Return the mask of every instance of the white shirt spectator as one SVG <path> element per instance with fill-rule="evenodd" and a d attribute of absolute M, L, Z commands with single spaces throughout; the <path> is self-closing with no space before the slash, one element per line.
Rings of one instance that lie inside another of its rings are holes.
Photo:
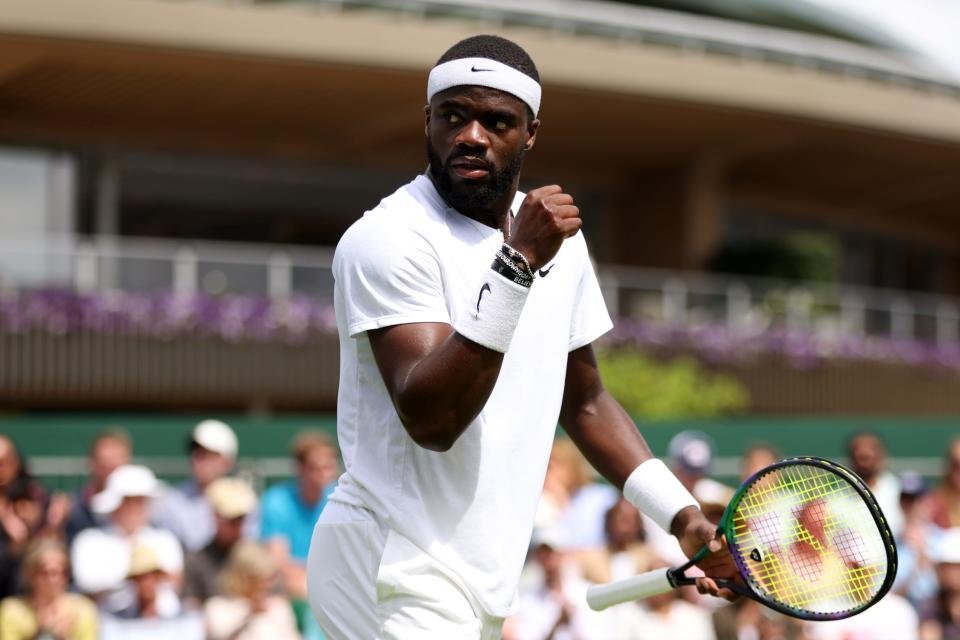
<path fill-rule="evenodd" d="M 808 634 L 811 640 L 918 640 L 918 614 L 905 598 L 889 592 L 883 599 L 862 613 L 842 620 L 819 622 L 808 625 Z"/>
<path fill-rule="evenodd" d="M 166 530 L 143 527 L 131 536 L 126 536 L 117 528 L 112 526 L 102 529 L 86 529 L 76 536 L 70 551 L 74 582 L 80 592 L 96 596 L 100 606 L 109 612 L 118 612 L 130 606 L 135 598 L 135 592 L 126 579 L 129 571 L 134 547 L 143 546 L 152 550 L 164 572 L 168 574 L 180 574 L 183 569 L 183 553 L 179 542 L 173 534 Z M 180 608 L 179 599 L 171 585 L 164 585 L 158 597 L 158 606 L 162 617 L 176 616 Z"/>

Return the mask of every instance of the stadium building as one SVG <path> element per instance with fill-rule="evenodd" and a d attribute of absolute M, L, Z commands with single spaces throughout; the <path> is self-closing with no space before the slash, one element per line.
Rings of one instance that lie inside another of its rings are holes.
<path fill-rule="evenodd" d="M 960 180 L 960 81 L 888 35 L 848 16 L 796 2 L 606 2 L 471 0 L 317 0 L 313 2 L 160 0 L 8 0 L 0 5 L 0 401 L 3 409 L 331 411 L 335 408 L 337 342 L 330 332 L 330 256 L 339 235 L 366 209 L 424 168 L 422 113 L 426 73 L 446 46 L 474 32 L 496 32 L 521 42 L 537 60 L 544 83 L 543 126 L 522 178 L 524 188 L 555 181 L 577 197 L 611 310 L 645 347 L 698 355 L 748 386 L 754 414 L 941 414 L 960 411 Z M 799 255 L 784 268 L 769 252 Z"/>

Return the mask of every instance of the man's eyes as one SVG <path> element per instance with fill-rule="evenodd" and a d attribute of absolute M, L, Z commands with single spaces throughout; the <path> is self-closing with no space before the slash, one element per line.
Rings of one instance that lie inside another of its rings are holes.
<path fill-rule="evenodd" d="M 487 121 L 485 126 L 490 129 L 502 132 L 509 130 L 511 126 L 511 122 L 507 119 L 503 118 L 492 118 Z M 460 114 L 453 112 L 449 112 L 443 115 L 448 124 L 457 125 L 463 124 L 465 120 Z"/>

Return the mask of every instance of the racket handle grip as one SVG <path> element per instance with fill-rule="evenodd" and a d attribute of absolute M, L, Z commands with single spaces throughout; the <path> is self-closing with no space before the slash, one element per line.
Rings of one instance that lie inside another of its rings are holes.
<path fill-rule="evenodd" d="M 589 587 L 587 594 L 587 602 L 592 609 L 598 611 L 617 604 L 646 598 L 670 591 L 674 588 L 668 576 L 669 569 L 662 568 L 619 581 Z"/>

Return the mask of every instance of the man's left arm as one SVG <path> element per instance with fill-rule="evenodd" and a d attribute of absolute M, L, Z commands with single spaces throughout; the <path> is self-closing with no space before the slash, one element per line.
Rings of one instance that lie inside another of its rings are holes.
<path fill-rule="evenodd" d="M 570 352 L 568 359 L 560 422 L 567 433 L 593 466 L 613 485 L 622 491 L 629 480 L 646 463 L 653 466 L 645 468 L 658 473 L 663 473 L 644 439 L 627 413 L 604 387 L 592 346 L 587 345 Z M 723 548 L 722 541 L 715 538 L 715 524 L 710 523 L 697 507 L 684 504 L 669 519 L 669 532 L 677 537 L 685 554 L 690 558 L 706 543 L 715 552 Z M 732 578 L 738 574 L 729 552 L 710 554 L 699 566 L 714 577 Z M 719 590 L 713 580 L 705 579 L 697 583 L 700 592 L 732 598 L 734 594 L 727 589 Z M 653 496 L 662 490 L 661 486 L 640 486 L 639 490 Z M 671 473 L 669 479 L 679 484 Z M 628 486 L 627 497 L 631 497 Z"/>

